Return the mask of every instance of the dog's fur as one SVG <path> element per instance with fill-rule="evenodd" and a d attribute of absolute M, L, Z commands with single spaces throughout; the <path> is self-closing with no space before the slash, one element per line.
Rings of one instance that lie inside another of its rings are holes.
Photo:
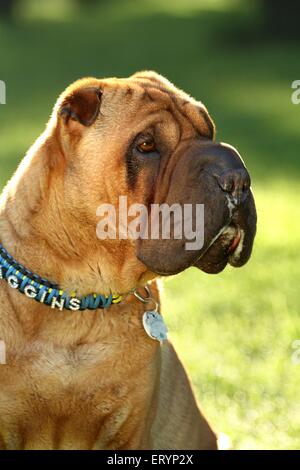
<path fill-rule="evenodd" d="M 0 446 L 4 449 L 102 449 L 181 448 L 216 449 L 216 436 L 199 410 L 184 370 L 171 344 L 167 342 L 162 346 L 147 336 L 141 323 L 145 306 L 130 294 L 125 301 L 106 310 L 73 312 L 53 310 L 21 295 L 2 281 L 0 285 L 0 338 L 6 342 L 7 364 L 0 367 Z M 33 146 L 2 194 L 0 205 L 0 242 L 20 263 L 69 290 L 76 289 L 78 294 L 85 295 L 91 292 L 108 293 L 127 293 L 134 287 L 143 286 L 156 277 L 137 257 L 135 244 L 128 240 L 98 240 L 96 236 L 97 217 L 96 209 L 101 202 L 116 204 L 118 194 L 127 194 L 129 203 L 148 200 L 153 178 L 146 165 L 140 167 L 138 175 L 129 174 L 125 154 L 133 137 L 155 121 L 162 139 L 174 150 L 179 139 L 189 139 L 197 133 L 208 139 L 213 138 L 214 126 L 204 106 L 177 89 L 165 79 L 153 73 L 142 73 L 126 79 L 83 79 L 70 86 L 59 99 L 45 131 Z M 156 281 L 152 281 L 152 291 L 158 300 Z M 184 113 L 179 113 L 177 107 L 184 109 Z"/>

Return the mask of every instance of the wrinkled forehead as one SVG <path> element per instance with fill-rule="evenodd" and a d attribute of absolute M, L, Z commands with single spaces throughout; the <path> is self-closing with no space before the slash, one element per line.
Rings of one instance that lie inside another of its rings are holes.
<path fill-rule="evenodd" d="M 181 90 L 177 88 L 166 79 L 158 75 L 148 75 L 136 74 L 131 77 L 123 79 L 109 79 L 101 81 L 100 85 L 103 90 L 103 105 L 102 114 L 107 115 L 114 112 L 114 119 L 120 122 L 123 116 L 135 118 L 140 122 L 153 119 L 157 116 L 172 118 L 180 129 L 182 135 L 184 138 L 184 131 L 191 131 L 211 140 L 214 136 L 214 125 L 205 106 L 199 101 L 197 101 Z"/>

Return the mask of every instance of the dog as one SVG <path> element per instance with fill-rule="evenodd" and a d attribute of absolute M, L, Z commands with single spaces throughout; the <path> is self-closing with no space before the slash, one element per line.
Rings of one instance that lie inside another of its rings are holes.
<path fill-rule="evenodd" d="M 248 172 L 238 152 L 231 146 L 215 142 L 215 126 L 205 106 L 177 88 L 165 78 L 154 72 L 144 71 L 125 79 L 82 79 L 69 86 L 58 99 L 45 130 L 28 152 L 2 194 L 0 201 L 0 338 L 6 346 L 6 364 L 0 366 L 0 448 L 9 449 L 217 449 L 217 435 L 200 410 L 185 371 L 171 343 L 159 340 L 143 321 L 145 311 L 160 319 L 158 278 L 176 274 L 194 265 L 206 273 L 218 273 L 228 264 L 241 267 L 250 257 L 256 229 L 256 210 Z M 163 239 L 160 232 L 159 237 L 100 239 L 96 234 L 98 204 L 105 203 L 116 206 L 121 195 L 126 195 L 130 204 L 204 205 L 205 220 L 202 246 L 195 251 L 184 248 L 189 237 Z"/>

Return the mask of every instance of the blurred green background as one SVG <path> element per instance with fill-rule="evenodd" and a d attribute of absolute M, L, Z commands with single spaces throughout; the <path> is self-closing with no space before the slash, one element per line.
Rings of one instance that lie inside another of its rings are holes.
<path fill-rule="evenodd" d="M 299 41 L 291 25 L 274 35 L 275 18 L 268 22 L 261 2 L 237 0 L 131 0 L 96 1 L 54 0 L 48 1 L 18 0 L 14 6 L 12 17 L 0 18 L 0 78 L 7 84 L 7 104 L 0 106 L 0 188 L 4 185 L 30 145 L 42 131 L 57 96 L 69 83 L 82 76 L 126 76 L 140 69 L 154 69 L 205 103 L 217 124 L 218 139 L 234 144 L 243 156 L 251 173 L 258 213 L 258 232 L 251 262 L 241 269 L 228 268 L 218 276 L 210 276 L 193 269 L 165 282 L 163 308 L 173 340 L 194 384 L 197 396 L 206 414 L 216 428 L 229 435 L 236 449 L 300 449 L 300 362 L 292 343 L 300 337 L 300 184 L 299 179 L 300 107 L 291 103 L 291 82 L 300 78 Z M 286 5 L 287 13 L 292 20 L 295 15 Z"/>

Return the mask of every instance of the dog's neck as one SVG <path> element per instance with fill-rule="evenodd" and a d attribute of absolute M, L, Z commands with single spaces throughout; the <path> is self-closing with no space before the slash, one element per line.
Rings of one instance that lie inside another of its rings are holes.
<path fill-rule="evenodd" d="M 58 168 L 50 167 L 47 159 L 48 153 L 59 152 L 52 142 L 48 143 L 38 141 L 25 158 L 0 197 L 0 242 L 9 253 L 20 263 L 31 271 L 47 279 L 68 291 L 74 290 L 81 297 L 93 292 L 105 295 L 129 292 L 134 287 L 145 284 L 152 277 L 145 274 L 145 267 L 137 262 L 133 264 L 134 255 L 122 250 L 108 250 L 99 248 L 99 242 L 96 238 L 96 227 L 80 224 L 72 212 L 67 210 L 62 200 L 63 190 L 63 175 Z M 77 315 L 69 311 L 59 312 L 59 316 L 50 307 L 30 299 L 11 288 L 3 281 L 0 286 L 0 300 L 11 306 L 10 310 L 1 311 L 5 314 L 9 313 L 14 332 L 11 339 L 7 336 L 8 349 L 15 348 L 16 341 L 26 344 L 28 340 L 52 342 L 55 337 L 55 344 L 65 348 L 76 346 L 84 338 L 94 344 L 104 341 L 116 344 L 115 335 L 117 331 L 127 341 L 126 335 L 131 335 L 134 346 L 139 349 L 137 338 L 151 350 L 157 347 L 154 341 L 149 343 L 143 327 L 142 319 L 145 308 L 144 304 L 131 295 L 119 304 L 100 311 L 82 311 Z M 158 294 L 153 286 L 152 291 L 157 299 Z"/>
<path fill-rule="evenodd" d="M 153 277 L 137 259 L 134 265 L 134 247 L 129 244 L 121 250 L 113 245 L 104 247 L 96 237 L 96 227 L 81 219 L 76 213 L 76 208 L 67 208 L 63 199 L 64 191 L 64 157 L 56 139 L 44 133 L 30 150 L 2 194 L 0 201 L 0 241 L 9 253 L 30 270 L 48 279 L 66 290 L 76 291 L 80 296 L 95 292 L 107 295 L 111 292 L 122 294 L 128 292 L 133 288 L 144 284 Z"/>

